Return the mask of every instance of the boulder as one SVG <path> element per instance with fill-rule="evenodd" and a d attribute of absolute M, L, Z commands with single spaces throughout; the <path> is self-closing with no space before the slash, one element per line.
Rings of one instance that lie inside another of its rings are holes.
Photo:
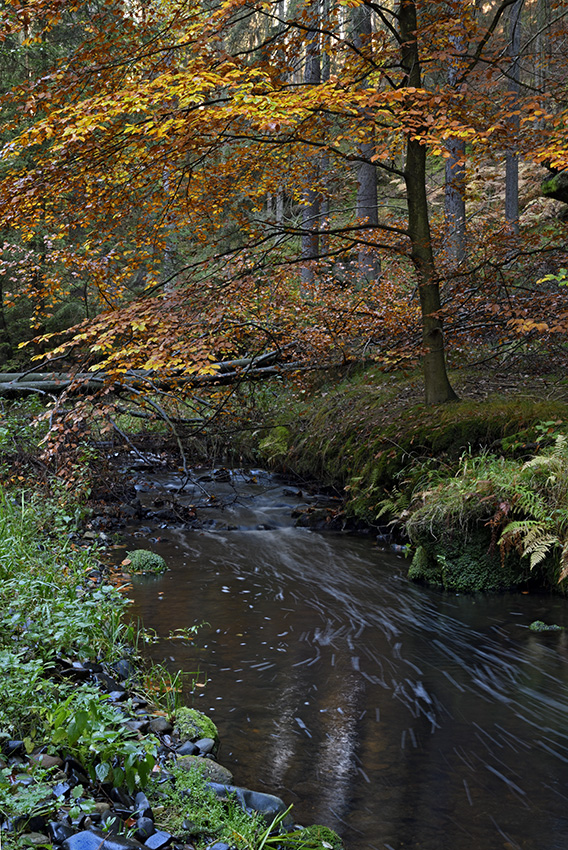
<path fill-rule="evenodd" d="M 565 170 L 553 175 L 542 183 L 541 190 L 542 194 L 546 197 L 554 199 L 562 202 L 568 204 L 568 170 Z"/>

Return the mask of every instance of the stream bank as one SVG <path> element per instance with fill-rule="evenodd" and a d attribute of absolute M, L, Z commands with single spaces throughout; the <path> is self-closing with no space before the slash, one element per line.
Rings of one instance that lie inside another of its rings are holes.
<path fill-rule="evenodd" d="M 204 713 L 180 706 L 175 678 L 157 666 L 146 667 L 132 645 L 146 641 L 147 633 L 123 620 L 127 606 L 122 577 L 115 581 L 93 541 L 109 542 L 106 532 L 76 532 L 73 520 L 74 505 L 68 498 L 49 502 L 40 494 L 2 494 L 0 533 L 1 608 L 0 633 L 0 840 L 6 850 L 30 846 L 68 850 L 195 850 L 203 847 L 253 849 L 280 833 L 282 846 L 340 849 L 339 838 L 323 827 L 296 827 L 282 799 L 234 784 L 232 773 L 216 761 L 220 740 L 215 726 Z"/>
<path fill-rule="evenodd" d="M 265 390 L 264 420 L 272 424 L 264 428 L 256 406 L 252 404 L 250 426 L 236 434 L 232 451 L 276 471 L 292 473 L 301 481 L 317 481 L 345 500 L 335 524 L 347 528 L 362 524 L 395 534 L 400 544 L 408 543 L 415 555 L 409 570 L 410 578 L 453 591 L 500 591 L 507 589 L 563 591 L 565 533 L 563 528 L 568 519 L 568 389 L 565 377 L 518 374 L 456 372 L 451 383 L 458 388 L 461 401 L 429 408 L 421 400 L 421 379 L 369 368 L 313 381 L 311 386 L 276 388 L 272 396 Z"/>

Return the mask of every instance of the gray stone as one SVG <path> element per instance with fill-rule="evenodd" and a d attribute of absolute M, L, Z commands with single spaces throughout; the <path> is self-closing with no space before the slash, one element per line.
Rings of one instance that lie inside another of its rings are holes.
<path fill-rule="evenodd" d="M 136 830 L 134 836 L 137 839 L 143 842 L 156 832 L 153 821 L 150 817 L 140 816 L 136 822 Z"/>
<path fill-rule="evenodd" d="M 152 850 L 161 850 L 169 845 L 173 841 L 173 837 L 170 833 L 159 830 L 146 839 L 144 846 Z"/>
<path fill-rule="evenodd" d="M 176 763 L 178 767 L 188 771 L 194 769 L 202 771 L 205 778 L 213 782 L 224 784 L 231 784 L 233 781 L 233 775 L 229 770 L 216 762 L 199 756 L 188 755 L 178 759 Z"/>
<path fill-rule="evenodd" d="M 58 756 L 50 755 L 46 753 L 38 753 L 30 755 L 30 760 L 38 764 L 47 769 L 57 767 L 62 767 L 64 763 L 62 759 Z"/>
<path fill-rule="evenodd" d="M 173 731 L 173 727 L 171 723 L 164 717 L 159 716 L 154 718 L 150 721 L 149 727 L 152 732 L 158 734 L 170 733 Z"/>
<path fill-rule="evenodd" d="M 192 741 L 186 741 L 178 747 L 176 751 L 178 756 L 195 755 L 199 754 L 199 749 Z"/>
<path fill-rule="evenodd" d="M 195 745 L 198 749 L 201 755 L 212 753 L 215 747 L 216 743 L 214 739 L 210 738 L 201 738 L 195 742 Z"/>
<path fill-rule="evenodd" d="M 82 831 L 64 840 L 62 846 L 64 850 L 101 850 L 105 837 L 102 833 L 91 831 Z"/>
<path fill-rule="evenodd" d="M 26 846 L 32 846 L 43 847 L 50 842 L 46 834 L 35 832 L 29 832 L 25 833 L 21 836 L 24 841 Z"/>

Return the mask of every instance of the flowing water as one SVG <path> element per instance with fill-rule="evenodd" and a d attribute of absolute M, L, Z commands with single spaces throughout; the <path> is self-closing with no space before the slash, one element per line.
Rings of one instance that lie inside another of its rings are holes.
<path fill-rule="evenodd" d="M 349 850 L 417 848 L 424 850 L 565 850 L 568 843 L 568 632 L 533 633 L 528 627 L 534 619 L 568 626 L 566 601 L 547 595 L 462 596 L 426 589 L 407 582 L 405 560 L 381 551 L 372 539 L 294 528 L 290 510 L 300 501 L 279 481 L 264 474 L 232 472 L 225 483 L 203 480 L 183 497 L 208 525 L 200 530 L 168 528 L 139 531 L 128 545 L 155 550 L 165 557 L 171 569 L 161 577 L 135 580 L 133 613 L 161 635 L 205 621 L 193 646 L 183 641 L 162 641 L 153 648 L 154 660 L 165 661 L 171 670 L 203 671 L 209 682 L 188 700 L 215 719 L 221 735 L 220 761 L 234 772 L 236 784 L 275 793 L 291 804 L 298 823 L 324 823 L 341 834 Z M 166 489 L 178 486 L 178 480 L 153 481 Z"/>

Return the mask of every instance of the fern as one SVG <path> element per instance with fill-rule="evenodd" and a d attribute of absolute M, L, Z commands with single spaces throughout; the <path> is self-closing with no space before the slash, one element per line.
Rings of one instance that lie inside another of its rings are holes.
<path fill-rule="evenodd" d="M 535 457 L 525 463 L 517 480 L 515 489 L 514 504 L 516 513 L 524 514 L 525 518 L 508 523 L 501 535 L 499 546 L 515 546 L 522 556 L 529 558 L 531 570 L 540 563 L 556 548 L 561 549 L 560 559 L 559 582 L 568 577 L 568 542 L 566 535 L 568 524 L 568 440 L 565 434 L 558 434 L 551 450 Z M 543 481 L 543 472 L 546 476 Z"/>

